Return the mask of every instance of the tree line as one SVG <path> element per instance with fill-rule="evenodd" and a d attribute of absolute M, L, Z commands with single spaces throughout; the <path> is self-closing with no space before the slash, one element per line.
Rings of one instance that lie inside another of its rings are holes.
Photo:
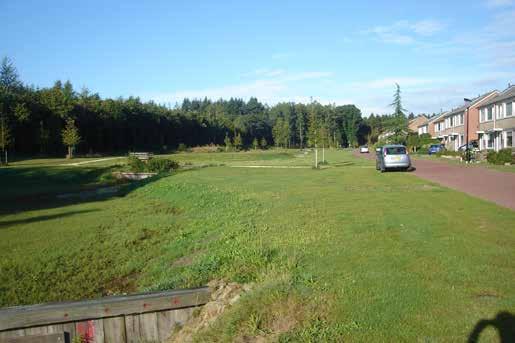
<path fill-rule="evenodd" d="M 63 155 L 72 144 L 78 153 L 118 153 L 137 150 L 168 151 L 176 149 L 179 145 L 194 146 L 211 144 L 220 145 L 237 145 L 241 148 L 262 148 L 273 145 L 286 148 L 323 147 L 338 147 L 355 146 L 369 142 L 380 126 L 374 120 L 379 117 L 364 119 L 359 109 L 353 105 L 323 105 L 315 101 L 307 104 L 289 102 L 268 106 L 251 97 L 248 101 L 236 98 L 215 100 L 207 99 L 184 99 L 181 104 L 172 108 L 152 101 L 144 102 L 137 97 L 121 98 L 103 98 L 85 88 L 77 91 L 69 81 L 56 81 L 52 87 L 42 88 L 27 85 L 22 82 L 12 61 L 5 57 L 0 67 L 0 149 L 22 155 Z"/>

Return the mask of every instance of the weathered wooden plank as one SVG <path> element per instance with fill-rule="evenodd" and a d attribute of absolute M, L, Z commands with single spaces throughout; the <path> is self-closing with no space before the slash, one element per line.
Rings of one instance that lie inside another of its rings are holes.
<path fill-rule="evenodd" d="M 2 343 L 59 343 L 66 343 L 65 337 L 64 333 L 59 333 L 46 334 L 36 335 L 31 335 L 27 336 L 19 337 L 8 338 L 6 341 L 2 341 Z"/>
<path fill-rule="evenodd" d="M 157 342 L 159 338 L 158 336 L 157 317 L 156 312 L 150 313 L 139 314 L 140 320 L 140 335 L 141 341 L 148 342 Z"/>
<path fill-rule="evenodd" d="M 129 315 L 125 316 L 125 325 L 126 331 L 127 343 L 139 343 L 141 342 L 140 337 L 140 316 L 138 315 Z"/>
<path fill-rule="evenodd" d="M 20 329 L 16 330 L 12 330 L 1 332 L 0 333 L 0 343 L 6 342 L 5 341 L 9 338 L 16 337 L 25 336 L 25 330 L 23 329 Z"/>
<path fill-rule="evenodd" d="M 36 335 L 44 335 L 48 334 L 48 331 L 47 326 L 39 326 L 37 327 L 26 328 L 25 331 L 25 336 Z"/>
<path fill-rule="evenodd" d="M 122 315 L 135 314 L 203 305 L 209 300 L 209 288 L 204 288 L 159 292 L 138 294 L 134 295 L 106 297 L 101 299 L 77 302 L 55 303 L 26 306 L 13 307 L 0 310 L 0 330 L 16 329 L 38 325 L 52 324 L 110 317 Z"/>
<path fill-rule="evenodd" d="M 174 316 L 173 312 L 181 310 L 169 310 L 156 313 L 157 317 L 157 321 L 158 331 L 159 342 L 164 342 L 168 340 L 172 333 L 175 327 L 175 323 Z"/>
<path fill-rule="evenodd" d="M 66 323 L 61 325 L 63 325 L 63 331 L 67 334 L 69 335 L 70 343 L 76 335 L 75 326 L 75 324 L 73 323 Z"/>
<path fill-rule="evenodd" d="M 122 343 L 126 342 L 125 320 L 124 317 L 115 317 L 111 318 L 103 318 L 104 330 L 104 343 Z"/>
<path fill-rule="evenodd" d="M 175 324 L 181 326 L 185 324 L 188 319 L 192 317 L 193 312 L 196 308 L 185 308 L 183 309 L 177 310 L 172 314 L 174 314 Z"/>
<path fill-rule="evenodd" d="M 97 320 L 93 320 L 93 324 L 95 329 L 92 343 L 104 343 L 105 338 L 104 335 L 104 326 L 103 319 L 99 319 Z"/>

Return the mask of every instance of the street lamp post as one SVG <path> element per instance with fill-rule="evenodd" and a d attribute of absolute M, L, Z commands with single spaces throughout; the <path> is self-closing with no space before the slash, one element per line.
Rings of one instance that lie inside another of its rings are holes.
<path fill-rule="evenodd" d="M 465 118 L 466 122 L 465 132 L 466 140 L 466 162 L 469 163 L 470 163 L 470 156 L 469 137 L 469 111 L 471 100 L 467 98 L 464 98 L 464 101 L 467 106 L 466 109 L 466 114 Z"/>

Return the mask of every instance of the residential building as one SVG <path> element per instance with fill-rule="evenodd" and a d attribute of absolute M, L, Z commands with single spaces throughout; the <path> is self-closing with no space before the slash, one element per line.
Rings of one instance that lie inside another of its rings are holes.
<path fill-rule="evenodd" d="M 447 112 L 440 114 L 430 121 L 434 126 L 434 133 L 433 137 L 439 138 L 448 150 L 457 151 L 460 146 L 465 145 L 467 141 L 470 142 L 478 139 L 479 117 L 479 107 L 492 99 L 497 95 L 498 91 L 491 91 L 475 98 L 464 105 Z"/>
<path fill-rule="evenodd" d="M 439 139 L 444 139 L 443 132 L 445 129 L 445 122 L 444 118 L 447 114 L 449 112 L 443 112 L 431 118 L 428 122 L 428 132 L 431 134 L 432 138 Z"/>
<path fill-rule="evenodd" d="M 423 114 L 421 114 L 412 119 L 408 122 L 408 130 L 411 132 L 418 132 L 420 135 L 419 128 L 419 127 L 424 125 L 427 124 L 428 120 L 427 116 Z"/>
<path fill-rule="evenodd" d="M 479 140 L 479 146 L 481 150 L 492 149 L 497 151 L 504 148 L 510 148 L 515 150 L 514 142 L 515 128 L 515 85 L 510 85 L 507 89 L 485 102 L 479 106 L 479 123 L 477 132 Z"/>

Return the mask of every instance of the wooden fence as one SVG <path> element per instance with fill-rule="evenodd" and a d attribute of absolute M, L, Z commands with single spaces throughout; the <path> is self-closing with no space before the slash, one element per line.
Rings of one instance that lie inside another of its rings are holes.
<path fill-rule="evenodd" d="M 94 300 L 11 307 L 0 310 L 0 342 L 19 343 L 39 342 L 44 343 L 56 342 L 63 343 L 70 342 L 76 337 L 81 337 L 82 342 L 109 343 L 142 342 L 162 342 L 170 338 L 175 328 L 190 318 L 195 308 L 204 304 L 208 301 L 210 296 L 209 289 L 204 288 L 147 293 L 123 296 L 115 296 Z"/>

